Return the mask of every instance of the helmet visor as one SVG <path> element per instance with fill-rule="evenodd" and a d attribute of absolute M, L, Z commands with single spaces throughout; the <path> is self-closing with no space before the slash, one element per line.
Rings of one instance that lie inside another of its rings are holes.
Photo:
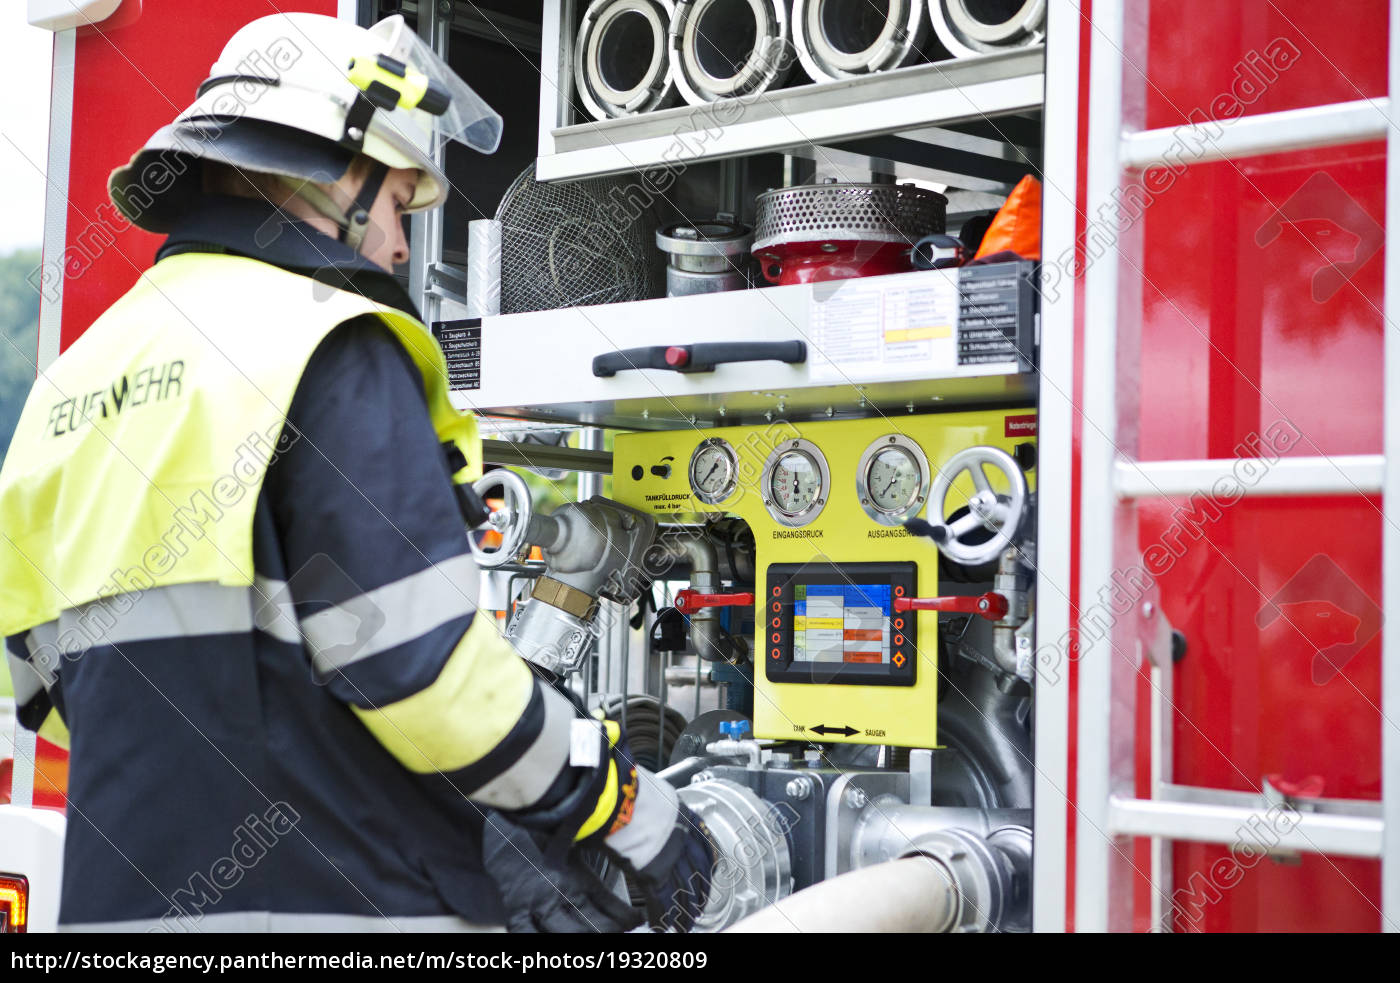
<path fill-rule="evenodd" d="M 441 113 L 432 115 L 436 145 L 439 149 L 446 141 L 457 141 L 485 154 L 492 154 L 499 147 L 503 126 L 501 117 L 407 25 L 401 15 L 394 15 L 381 21 L 370 29 L 371 33 L 385 40 L 387 45 L 386 55 L 406 65 L 412 71 L 420 73 L 447 98 L 447 106 Z"/>

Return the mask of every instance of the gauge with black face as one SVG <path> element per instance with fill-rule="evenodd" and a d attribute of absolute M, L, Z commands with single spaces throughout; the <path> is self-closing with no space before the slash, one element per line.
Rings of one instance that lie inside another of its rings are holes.
<path fill-rule="evenodd" d="M 829 494 L 830 476 L 825 457 L 816 445 L 806 440 L 785 441 L 769 455 L 761 480 L 765 505 L 772 516 L 782 524 L 792 526 L 806 525 L 820 513 Z"/>
<path fill-rule="evenodd" d="M 901 525 L 904 520 L 915 515 L 926 500 L 930 477 L 927 459 L 920 447 L 910 439 L 900 434 L 890 434 L 878 438 L 867 447 L 858 464 L 856 478 L 857 497 L 865 513 L 882 525 Z"/>
<path fill-rule="evenodd" d="M 737 457 L 731 445 L 722 438 L 714 437 L 702 441 L 693 452 L 689 466 L 689 478 L 692 491 L 696 498 L 705 504 L 716 505 L 728 499 L 735 491 L 738 479 Z"/>

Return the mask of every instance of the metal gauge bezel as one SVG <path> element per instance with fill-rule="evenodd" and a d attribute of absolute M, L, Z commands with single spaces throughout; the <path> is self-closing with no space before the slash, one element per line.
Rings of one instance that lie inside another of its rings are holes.
<path fill-rule="evenodd" d="M 692 453 L 688 467 L 688 477 L 692 494 L 699 501 L 708 505 L 718 505 L 732 496 L 737 488 L 739 475 L 737 455 L 733 448 L 725 439 L 718 437 L 710 437 L 700 442 Z M 707 493 L 700 489 L 696 474 L 696 467 L 702 452 L 712 448 L 720 450 L 728 468 L 728 474 L 719 492 Z"/>
<path fill-rule="evenodd" d="M 808 525 L 823 511 L 831 489 L 830 470 L 825 456 L 817 445 L 805 439 L 785 440 L 768 455 L 760 479 L 760 488 L 765 506 L 772 517 L 783 526 L 796 527 Z M 821 482 L 818 491 L 811 505 L 799 512 L 789 513 L 778 505 L 771 492 L 771 483 L 776 466 L 783 457 L 793 452 L 805 454 L 815 465 Z"/>
<path fill-rule="evenodd" d="M 902 526 L 904 521 L 917 515 L 927 500 L 931 482 L 931 472 L 927 456 L 916 442 L 901 434 L 888 434 L 878 438 L 867 447 L 860 457 L 856 471 L 856 495 L 863 511 L 878 524 L 888 526 Z M 919 484 L 912 498 L 900 510 L 888 511 L 877 505 L 869 488 L 869 473 L 880 453 L 891 448 L 901 450 L 910 457 L 919 469 Z"/>

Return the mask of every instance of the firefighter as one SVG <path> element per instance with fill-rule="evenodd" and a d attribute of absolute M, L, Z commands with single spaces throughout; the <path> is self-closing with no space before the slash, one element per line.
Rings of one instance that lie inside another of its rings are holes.
<path fill-rule="evenodd" d="M 449 185 L 433 159 L 434 140 L 454 139 L 487 154 L 498 145 L 501 121 L 396 15 L 368 30 L 317 14 L 284 14 L 255 20 L 233 35 L 193 103 L 110 178 L 113 204 L 141 229 L 168 234 L 152 268 L 37 380 L 0 473 L 0 615 L 22 723 L 71 740 L 71 770 L 60 922 L 68 930 L 475 930 L 627 930 L 641 919 L 582 863 L 594 846 L 643 890 L 653 925 L 686 929 L 704 905 L 713 854 L 703 827 L 667 784 L 634 765 L 615 725 L 589 720 L 510 649 L 490 615 L 475 616 L 478 572 L 470 557 L 463 515 L 479 511 L 468 484 L 482 471 L 476 422 L 449 405 L 443 357 L 391 270 L 408 259 L 401 215 L 442 205 Z"/>

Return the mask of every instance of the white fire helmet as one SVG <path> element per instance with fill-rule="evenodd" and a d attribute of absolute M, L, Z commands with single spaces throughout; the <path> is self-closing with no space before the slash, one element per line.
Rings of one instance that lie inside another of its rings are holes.
<path fill-rule="evenodd" d="M 333 182 L 342 176 L 359 153 L 389 168 L 416 168 L 419 178 L 408 211 L 432 208 L 445 202 L 448 182 L 435 160 L 442 143 L 455 140 L 489 155 L 500 145 L 502 119 L 396 14 L 367 29 L 332 17 L 307 13 L 286 13 L 262 17 L 244 26 L 229 40 L 193 102 L 108 180 L 112 201 L 131 222 L 149 231 L 165 232 L 191 196 L 201 191 L 201 166 L 191 166 L 191 158 L 217 161 L 248 171 L 280 176 L 294 187 Z M 304 196 L 322 211 L 340 211 L 323 196 L 307 192 Z M 331 214 L 345 230 L 348 215 Z"/>

